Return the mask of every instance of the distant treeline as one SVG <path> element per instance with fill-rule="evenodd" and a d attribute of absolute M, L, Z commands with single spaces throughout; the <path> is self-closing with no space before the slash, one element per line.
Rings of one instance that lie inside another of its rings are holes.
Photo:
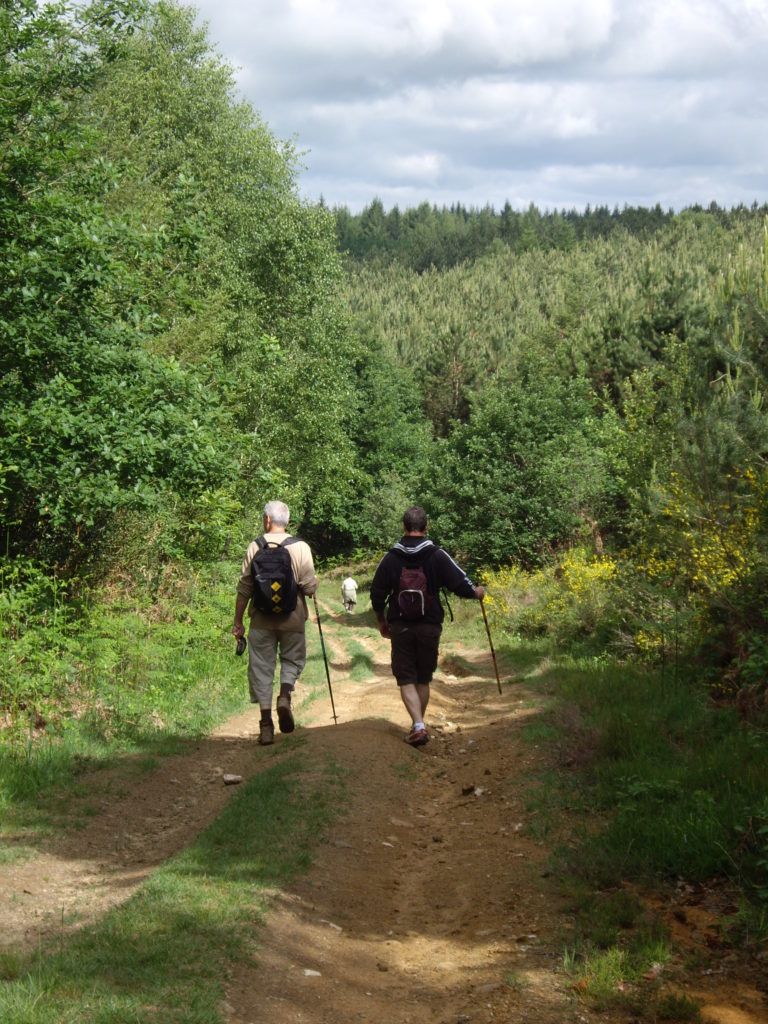
<path fill-rule="evenodd" d="M 333 208 L 339 250 L 358 262 L 387 264 L 395 261 L 420 272 L 429 268 L 444 269 L 475 259 L 503 245 L 518 254 L 536 250 L 570 250 L 582 242 L 600 238 L 606 239 L 620 231 L 642 239 L 649 239 L 678 216 L 672 209 L 665 210 L 658 204 L 649 208 L 624 205 L 622 209 L 605 205 L 587 206 L 584 210 L 540 211 L 533 203 L 524 211 L 515 210 L 507 201 L 499 213 L 490 204 L 481 208 L 467 207 L 459 203 L 440 208 L 427 202 L 403 211 L 396 205 L 387 213 L 380 199 L 376 198 L 358 214 L 352 214 L 346 206 Z M 713 202 L 706 208 L 697 204 L 684 209 L 681 216 L 690 217 L 706 214 L 713 216 L 725 227 L 730 227 L 756 214 L 768 212 L 768 205 L 747 207 L 742 204 L 726 210 Z"/>

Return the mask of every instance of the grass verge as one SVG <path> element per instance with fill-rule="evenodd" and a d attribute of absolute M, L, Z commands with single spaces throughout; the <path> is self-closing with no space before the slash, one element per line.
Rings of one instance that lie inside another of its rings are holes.
<path fill-rule="evenodd" d="M 744 722 L 733 707 L 715 706 L 695 683 L 674 685 L 657 674 L 616 665 L 571 664 L 555 672 L 560 700 L 552 716 L 559 730 L 561 756 L 588 806 L 606 814 L 606 826 L 581 843 L 570 864 L 601 886 L 615 885 L 628 876 L 643 881 L 682 877 L 691 882 L 703 882 L 714 877 L 728 878 L 758 904 L 768 899 L 768 802 L 764 793 L 768 771 L 768 730 L 764 721 Z"/>
<path fill-rule="evenodd" d="M 685 967 L 657 919 L 633 893 L 645 890 L 670 892 L 672 883 L 724 894 L 720 941 L 743 946 L 747 958 L 768 945 L 768 818 L 764 782 L 768 774 L 768 732 L 764 718 L 740 718 L 736 708 L 713 704 L 705 687 L 604 659 L 577 660 L 549 651 L 544 675 L 528 670 L 526 682 L 539 682 L 549 699 L 541 716 L 521 730 L 527 741 L 549 748 L 551 765 L 532 783 L 526 795 L 529 834 L 553 845 L 552 867 L 575 919 L 563 960 L 574 992 L 594 1007 L 627 1012 L 639 1020 L 698 1020 L 698 1006 L 682 992 Z M 737 915 L 732 910 L 740 892 L 742 903 Z"/>
<path fill-rule="evenodd" d="M 244 786 L 219 817 L 191 847 L 159 869 L 125 905 L 109 913 L 98 925 L 84 929 L 59 946 L 55 941 L 25 957 L 8 955 L 0 963 L 0 1019 L 7 1024 L 219 1024 L 224 1018 L 222 1007 L 224 981 L 231 964 L 251 958 L 254 940 L 272 891 L 309 866 L 312 846 L 338 805 L 343 782 L 333 761 L 309 770 L 304 753 L 278 760 Z"/>
<path fill-rule="evenodd" d="M 217 566 L 168 574 L 162 587 L 153 591 L 136 586 L 82 595 L 76 610 L 72 604 L 46 604 L 50 595 L 33 590 L 20 596 L 12 610 L 5 610 L 2 696 L 8 714 L 0 736 L 0 812 L 6 820 L 16 806 L 28 812 L 48 790 L 74 779 L 83 768 L 101 766 L 122 753 L 168 754 L 179 750 L 179 743 L 203 735 L 244 702 L 243 661 L 233 657 L 233 641 L 227 635 L 232 618 L 235 566 Z"/>

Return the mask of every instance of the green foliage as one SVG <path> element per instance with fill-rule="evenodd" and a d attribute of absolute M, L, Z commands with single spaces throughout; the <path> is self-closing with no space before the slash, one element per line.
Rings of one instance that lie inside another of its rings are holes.
<path fill-rule="evenodd" d="M 517 565 L 503 566 L 495 571 L 483 570 L 479 579 L 487 591 L 486 604 L 490 618 L 508 634 L 528 638 L 543 637 L 552 645 L 575 651 L 600 653 L 611 647 L 615 650 L 624 622 L 620 567 L 612 557 L 599 557 L 582 543 L 563 553 L 548 564 L 533 571 L 522 571 Z"/>
<path fill-rule="evenodd" d="M 116 515 L 132 509 L 160 522 L 169 553 L 200 551 L 202 494 L 220 495 L 229 520 L 212 531 L 220 536 L 233 526 L 236 512 L 284 487 L 291 502 L 320 527 L 346 530 L 355 462 L 345 427 L 353 406 L 352 350 L 333 290 L 340 274 L 330 215 L 301 203 L 294 188 L 295 160 L 291 147 L 277 142 L 255 112 L 236 99 L 232 70 L 213 51 L 192 10 L 165 3 L 94 2 L 76 8 L 20 4 L 3 20 L 3 115 L 0 119 L 0 230 L 10 241 L 0 257 L 0 373 L 2 377 L 0 512 L 9 549 L 73 571 L 107 537 Z"/>
<path fill-rule="evenodd" d="M 285 482 L 282 495 L 292 509 L 292 519 L 308 538 L 331 546 L 340 533 L 346 537 L 355 527 L 351 520 L 352 498 L 357 480 L 354 453 L 346 428 L 354 408 L 354 396 L 346 365 L 313 351 L 300 349 L 281 353 L 252 377 L 248 391 L 249 417 L 256 423 L 244 457 L 246 479 L 253 474 L 259 489 L 246 482 L 248 502 L 251 508 L 261 509 L 270 494 L 265 495 L 263 485 L 255 471 L 271 465 Z"/>
<path fill-rule="evenodd" d="M 160 236 L 113 206 L 112 194 L 121 186 L 121 171 L 105 152 L 106 133 L 82 111 L 87 99 L 124 59 L 143 11 L 140 5 L 96 2 L 75 11 L 30 3 L 5 16 L 2 75 L 10 97 L 2 124 L 3 189 L 0 198 L 0 230 L 12 243 L 3 249 L 0 302 L 2 405 L 0 432 L 4 440 L 4 478 L 0 509 L 12 550 L 29 552 L 49 562 L 75 563 L 121 508 L 152 510 L 168 489 L 184 495 L 218 483 L 232 469 L 231 428 L 217 401 L 198 378 L 173 359 L 146 348 L 160 325 L 142 291 L 137 265 L 156 256 Z"/>
<path fill-rule="evenodd" d="M 347 528 L 355 458 L 345 429 L 354 401 L 351 363 L 354 353 L 335 294 L 340 271 L 329 213 L 302 204 L 295 192 L 295 157 L 291 146 L 274 139 L 258 114 L 236 100 L 232 69 L 214 54 L 191 9 L 158 3 L 124 61 L 90 99 L 109 137 L 109 150 L 125 170 L 110 204 L 153 228 L 161 248 L 144 265 L 141 293 L 160 323 L 151 347 L 195 364 L 206 386 L 239 427 L 230 433 L 241 451 L 237 466 L 222 464 L 222 470 L 237 481 L 233 496 L 247 509 L 280 493 L 309 527 L 334 532 Z"/>
<path fill-rule="evenodd" d="M 224 471 L 233 469 L 233 452 L 222 444 L 222 428 L 226 420 L 215 400 L 201 383 L 172 360 L 138 351 L 126 352 L 93 339 L 72 352 L 70 370 L 56 373 L 48 382 L 38 381 L 19 403 L 5 405 L 3 416 L 7 447 L 17 469 L 8 475 L 4 517 L 11 528 L 14 547 L 24 547 L 41 554 L 41 544 L 60 555 L 99 536 L 116 510 L 128 509 L 157 512 L 164 493 L 193 494 L 220 484 Z M 85 368 L 73 378 L 74 366 Z"/>
<path fill-rule="evenodd" d="M 199 735 L 243 701 L 242 664 L 232 657 L 232 645 L 222 642 L 222 623 L 232 618 L 232 582 L 238 567 L 228 564 L 226 576 L 218 563 L 203 570 L 181 570 L 162 559 L 151 574 L 149 564 L 137 568 L 137 578 L 118 587 L 81 594 L 79 606 L 74 603 L 67 584 L 26 562 L 3 563 L 0 596 L 0 629 L 2 633 L 0 704 L 3 721 L 0 773 L 2 788 L 0 803 L 36 799 L 41 791 L 74 775 L 86 760 L 102 761 L 121 749 L 158 750 L 175 739 Z"/>
<path fill-rule="evenodd" d="M 46 717 L 63 699 L 73 669 L 66 656 L 66 640 L 72 609 L 65 601 L 67 584 L 46 573 L 27 561 L 17 559 L 11 565 L 4 559 L 0 564 L 0 637 L 2 641 L 0 657 L 0 707 L 5 718 L 5 740 L 12 752 L 22 753 L 33 744 L 36 730 L 46 722 Z"/>
<path fill-rule="evenodd" d="M 529 363 L 518 378 L 487 387 L 479 398 L 467 425 L 456 426 L 427 478 L 428 505 L 434 532 L 447 545 L 475 565 L 502 562 L 511 558 L 525 564 L 536 563 L 546 551 L 573 534 L 586 511 L 600 506 L 605 475 L 600 446 L 596 443 L 600 428 L 585 381 L 566 381 L 548 374 L 546 368 Z"/>
<path fill-rule="evenodd" d="M 406 508 L 423 500 L 423 478 L 432 455 L 431 430 L 421 411 L 421 394 L 408 368 L 394 365 L 386 359 L 376 342 L 372 341 L 360 353 L 357 366 L 358 407 L 349 426 L 359 465 L 358 500 L 354 509 L 354 535 L 367 545 L 387 548 L 402 531 L 402 515 Z"/>
<path fill-rule="evenodd" d="M 632 516 L 627 523 L 633 546 L 632 558 L 650 580 L 673 588 L 692 612 L 684 644 L 738 687 L 742 665 L 757 657 L 754 638 L 764 633 L 767 613 L 764 597 L 767 480 L 764 467 L 768 444 L 764 412 L 765 379 L 762 351 L 768 313 L 766 247 L 760 253 L 742 251 L 737 270 L 731 265 L 723 276 L 708 344 L 679 342 L 670 349 L 670 358 L 649 372 L 635 375 L 626 392 L 626 463 L 634 467 Z M 744 681 L 751 681 L 749 668 Z"/>
<path fill-rule="evenodd" d="M 672 950 L 660 921 L 645 912 L 637 898 L 624 888 L 608 893 L 581 892 L 574 902 L 575 925 L 564 956 L 564 968 L 573 980 L 573 989 L 582 997 L 599 1008 L 623 1008 L 639 1014 L 645 1019 L 664 1019 L 662 1008 L 670 1006 L 668 993 L 659 992 L 657 984 L 649 983 L 648 974 L 656 974 L 672 959 Z M 680 1019 L 696 1019 L 687 1016 Z"/>
<path fill-rule="evenodd" d="M 541 630 L 562 641 L 579 640 L 659 662 L 696 659 L 715 694 L 733 694 L 741 686 L 754 688 L 753 703 L 762 701 L 760 638 L 765 632 L 766 528 L 765 338 L 768 290 L 762 211 L 733 210 L 728 216 L 715 209 L 688 211 L 655 226 L 651 234 L 610 232 L 557 250 L 534 246 L 518 256 L 497 248 L 471 264 L 416 274 L 400 265 L 359 268 L 351 278 L 349 300 L 357 332 L 386 359 L 407 371 L 418 384 L 422 408 L 437 435 L 416 493 L 427 506 L 434 535 L 461 556 L 480 564 L 540 566 L 591 534 L 597 553 L 610 544 L 617 571 L 606 604 L 567 594 L 550 576 L 549 593 L 521 612 L 520 628 Z M 407 491 L 399 474 L 403 460 L 381 476 L 383 498 L 401 499 Z M 379 211 L 377 232 L 390 216 Z"/>

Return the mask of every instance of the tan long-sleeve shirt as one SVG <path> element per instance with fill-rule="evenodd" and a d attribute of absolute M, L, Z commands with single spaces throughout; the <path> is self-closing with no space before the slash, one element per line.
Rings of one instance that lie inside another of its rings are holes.
<path fill-rule="evenodd" d="M 298 540 L 287 547 L 297 584 L 299 594 L 296 609 L 287 615 L 281 616 L 267 615 L 254 608 L 251 599 L 254 587 L 251 571 L 251 563 L 258 550 L 258 546 L 255 540 L 248 545 L 237 586 L 237 595 L 249 601 L 248 613 L 251 621 L 251 627 L 287 631 L 303 631 L 309 614 L 305 597 L 313 595 L 318 587 L 318 580 L 315 572 L 311 550 L 306 542 Z M 264 535 L 267 541 L 281 543 L 289 537 L 289 533 L 273 531 Z"/>

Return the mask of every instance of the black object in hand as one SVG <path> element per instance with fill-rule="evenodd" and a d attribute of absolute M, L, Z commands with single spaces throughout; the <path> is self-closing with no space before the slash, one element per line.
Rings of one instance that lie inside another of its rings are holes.
<path fill-rule="evenodd" d="M 241 656 L 244 652 L 246 647 L 246 640 L 244 636 L 242 636 L 237 639 L 236 654 L 237 656 Z"/>

